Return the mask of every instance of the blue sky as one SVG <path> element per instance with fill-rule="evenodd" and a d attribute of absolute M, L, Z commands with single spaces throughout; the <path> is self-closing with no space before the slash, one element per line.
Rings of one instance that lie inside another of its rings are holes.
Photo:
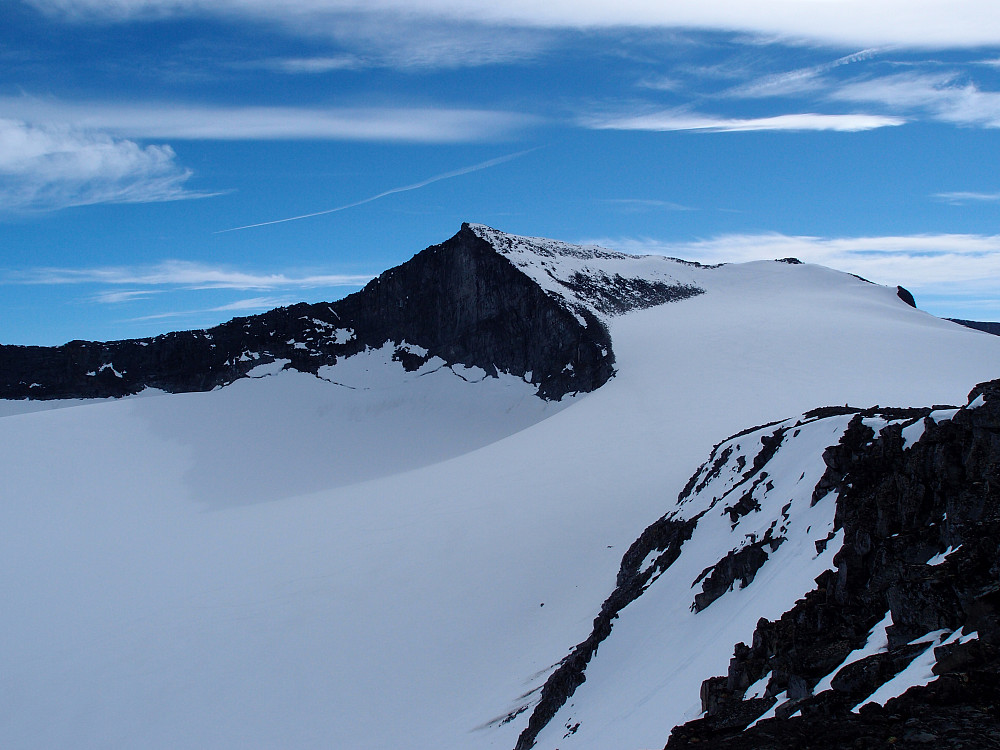
<path fill-rule="evenodd" d="M 125 338 L 205 326 L 291 302 L 340 298 L 372 276 L 456 232 L 462 221 L 482 222 L 503 230 L 712 262 L 795 256 L 912 289 L 921 307 L 941 316 L 1000 321 L 1000 5 L 989 1 L 855 0 L 745 2 L 507 2 L 491 8 L 472 0 L 291 0 L 0 0 L 0 343 L 57 344 L 75 338 Z"/>

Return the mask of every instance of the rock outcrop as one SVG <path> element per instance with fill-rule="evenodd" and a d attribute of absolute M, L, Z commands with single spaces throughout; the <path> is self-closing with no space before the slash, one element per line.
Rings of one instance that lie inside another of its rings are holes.
<path fill-rule="evenodd" d="M 823 454 L 829 470 L 823 479 L 837 495 L 836 526 L 846 541 L 834 560 L 837 568 L 820 576 L 810 592 L 777 621 L 760 620 L 750 644 L 737 643 L 727 675 L 708 679 L 702 687 L 703 718 L 675 728 L 666 747 L 760 748 L 1000 747 L 1000 380 L 976 386 L 967 408 L 923 417 L 923 433 L 917 441 L 892 422 L 877 435 L 856 416 L 840 443 Z M 762 695 L 747 696 L 749 686 L 767 680 Z M 773 716 L 746 728 L 769 709 Z"/>
<path fill-rule="evenodd" d="M 1000 335 L 1000 322 L 974 321 L 962 319 L 948 319 L 963 326 L 988 333 L 995 335 Z"/>

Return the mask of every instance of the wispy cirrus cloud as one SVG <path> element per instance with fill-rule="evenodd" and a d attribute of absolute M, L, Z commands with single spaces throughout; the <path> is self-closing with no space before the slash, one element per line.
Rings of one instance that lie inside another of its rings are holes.
<path fill-rule="evenodd" d="M 667 242 L 646 238 L 613 238 L 587 239 L 586 244 L 596 244 L 636 253 L 659 254 L 707 263 L 736 262 L 792 257 L 852 273 L 885 285 L 902 285 L 920 295 L 931 295 L 942 304 L 942 310 L 970 309 L 976 308 L 1000 319 L 1000 235 L 962 234 L 925 234 L 890 236 L 827 237 L 763 233 L 759 234 L 731 234 L 693 241 Z"/>
<path fill-rule="evenodd" d="M 140 140 L 344 140 L 425 143 L 459 143 L 507 138 L 535 120 L 527 115 L 486 110 L 437 108 L 331 108 L 191 106 L 158 103 L 123 105 L 100 102 L 70 102 L 23 96 L 0 98 L 0 214 L 51 210 L 104 203 L 147 203 L 207 197 L 220 193 L 196 191 L 186 186 L 194 171 L 180 164 L 172 147 L 165 144 L 140 145 Z"/>
<path fill-rule="evenodd" d="M 683 109 L 674 109 L 659 112 L 613 116 L 588 116 L 580 119 L 579 123 L 586 128 L 603 130 L 671 131 L 726 132 L 769 131 L 829 131 L 854 132 L 901 125 L 906 121 L 898 117 L 855 113 L 849 114 L 796 113 L 752 118 L 735 118 L 707 115 Z"/>
<path fill-rule="evenodd" d="M 361 108 L 347 107 L 217 106 L 154 102 L 126 105 L 96 101 L 71 102 L 23 96 L 0 98 L 0 117 L 9 116 L 25 121 L 48 123 L 48 127 L 73 127 L 123 138 L 192 140 L 345 140 L 431 143 L 454 143 L 506 138 L 535 121 L 534 117 L 516 112 L 440 107 L 413 108 L 405 107 Z"/>
<path fill-rule="evenodd" d="M 789 96 L 826 89 L 829 85 L 826 74 L 848 65 L 871 60 L 879 51 L 874 48 L 860 51 L 820 64 L 752 78 L 748 81 L 721 92 L 719 96 L 726 98 L 755 98 Z"/>
<path fill-rule="evenodd" d="M 591 126 L 651 130 L 700 130 L 713 132 L 735 130 L 787 130 L 808 129 L 863 130 L 915 121 L 937 121 L 965 127 L 1000 128 L 1000 92 L 984 87 L 974 79 L 975 67 L 992 61 L 973 61 L 963 64 L 929 60 L 877 60 L 879 49 L 867 49 L 823 63 L 775 73 L 758 74 L 753 63 L 724 65 L 725 76 L 743 80 L 720 90 L 702 90 L 706 74 L 710 79 L 715 73 L 691 69 L 686 90 L 673 80 L 669 89 L 693 101 L 777 98 L 797 99 L 797 108 L 864 107 L 864 113 L 813 114 L 783 114 L 745 119 L 707 115 L 684 107 L 616 116 L 599 115 L 585 118 L 583 123 Z M 872 61 L 906 71 L 879 75 L 870 67 L 860 65 Z M 655 83 L 639 82 L 643 88 L 656 88 Z M 851 72 L 842 71 L 847 66 L 852 66 Z"/>
<path fill-rule="evenodd" d="M 313 301 L 341 298 L 344 288 L 361 287 L 373 277 L 368 274 L 300 273 L 289 271 L 263 272 L 213 264 L 174 260 L 167 260 L 155 264 L 128 266 L 68 267 L 43 267 L 0 273 L 0 286 L 68 287 L 81 292 L 76 298 L 69 288 L 55 292 L 61 300 L 71 299 L 78 305 L 94 305 L 128 311 L 118 323 L 153 323 L 171 320 L 183 321 L 183 325 L 213 325 L 235 314 L 249 314 L 299 302 L 311 297 Z M 245 296 L 245 292 L 257 292 L 252 296 Z"/>
<path fill-rule="evenodd" d="M 193 172 L 177 163 L 175 152 L 167 145 L 142 146 L 133 141 L 68 125 L 37 125 L 11 119 L 0 119 L 0 212 L 44 211 L 101 203 L 139 203 L 169 201 L 205 197 L 210 194 L 190 190 L 185 186 Z"/>
<path fill-rule="evenodd" d="M 1000 192 L 988 193 L 964 191 L 956 191 L 954 192 L 948 192 L 936 193 L 931 197 L 956 205 L 964 205 L 970 203 L 1000 203 Z"/>
<path fill-rule="evenodd" d="M 268 310 L 293 303 L 295 300 L 289 297 L 279 297 L 270 296 L 241 299 L 230 303 L 217 306 L 190 310 L 175 310 L 139 316 L 130 319 L 130 322 L 138 322 L 198 317 L 215 313 L 226 313 L 255 312 Z"/>
<path fill-rule="evenodd" d="M 0 283 L 31 285 L 71 285 L 90 284 L 110 286 L 122 285 L 195 290 L 220 289 L 255 290 L 298 289 L 351 286 L 361 286 L 371 279 L 373 275 L 337 274 L 325 274 L 261 273 L 190 261 L 168 260 L 150 266 L 75 268 L 39 268 L 8 273 L 0 279 Z M 149 290 L 129 290 L 123 293 L 112 292 L 100 301 L 123 301 L 153 292 Z"/>
<path fill-rule="evenodd" d="M 310 56 L 274 57 L 257 60 L 239 60 L 228 63 L 228 67 L 235 69 L 265 70 L 288 74 L 326 74 L 335 72 L 387 68 L 415 71 L 467 68 L 524 62 L 537 57 L 553 44 L 545 32 L 506 29 L 502 34 L 488 27 L 450 24 L 444 29 L 438 24 L 414 24 L 412 19 L 387 18 L 381 17 L 376 21 L 363 14 L 331 31 L 332 41 L 338 52 L 334 54 L 318 54 Z"/>
<path fill-rule="evenodd" d="M 647 199 L 625 198 L 623 199 L 604 199 L 600 201 L 601 203 L 617 207 L 624 211 L 629 212 L 664 211 L 693 211 L 698 209 L 674 202 L 657 199 Z"/>
<path fill-rule="evenodd" d="M 231 63 L 231 67 L 250 69 L 258 69 L 293 74 L 321 74 L 336 71 L 361 69 L 368 66 L 366 61 L 353 55 L 271 58 L 254 61 L 240 61 L 236 63 Z"/>
<path fill-rule="evenodd" d="M 181 18 L 209 18 L 234 25 L 266 24 L 269 30 L 306 38 L 312 46 L 332 43 L 336 53 L 282 58 L 247 63 L 248 68 L 263 65 L 289 73 L 316 73 L 359 68 L 450 69 L 519 62 L 535 58 L 552 47 L 553 34 L 540 25 L 493 21 L 477 17 L 475 13 L 442 13 L 433 7 L 410 3 L 363 3 L 352 0 L 295 0 L 278 5 L 256 0 L 221 0 L 214 2 L 191 0 L 92 2 L 85 0 L 27 0 L 50 17 L 73 23 L 117 24 Z"/>
<path fill-rule="evenodd" d="M 916 112 L 935 120 L 959 125 L 992 128 L 1000 127 L 1000 92 L 981 89 L 976 83 L 955 72 L 935 73 L 904 73 L 845 83 L 830 92 L 829 99 L 882 105 L 900 112 Z"/>
<path fill-rule="evenodd" d="M 105 291 L 95 294 L 91 299 L 95 302 L 113 305 L 147 299 L 156 294 L 160 293 L 160 290 L 144 289 L 146 290 Z"/>
<path fill-rule="evenodd" d="M 232 312 L 270 309 L 283 304 L 288 304 L 289 298 L 285 297 L 260 297 L 246 298 L 211 308 L 208 312 Z"/>

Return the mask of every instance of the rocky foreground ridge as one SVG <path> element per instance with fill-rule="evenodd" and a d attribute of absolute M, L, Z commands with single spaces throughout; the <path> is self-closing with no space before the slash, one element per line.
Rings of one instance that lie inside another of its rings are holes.
<path fill-rule="evenodd" d="M 846 541 L 835 559 L 836 569 L 817 578 L 816 587 L 776 622 L 760 621 L 750 644 L 737 644 L 728 675 L 708 679 L 701 690 L 705 718 L 675 729 L 666 747 L 772 748 L 911 747 L 1000 747 L 1000 380 L 979 385 L 971 392 L 969 405 L 948 418 L 923 417 L 923 435 L 910 446 L 899 423 L 888 425 L 877 434 L 856 415 L 840 443 L 824 452 L 826 484 L 838 495 L 836 525 Z M 776 717 L 742 731 L 766 706 Z M 749 698 L 749 686 L 767 680 L 763 692 Z"/>
<path fill-rule="evenodd" d="M 625 259 L 621 254 L 579 248 L 562 243 L 525 240 L 478 225 L 465 224 L 454 237 L 381 274 L 362 289 L 336 302 L 285 306 L 260 315 L 237 318 L 210 329 L 170 333 L 150 338 L 107 342 L 75 341 L 56 347 L 0 345 L 0 399 L 120 398 L 152 387 L 169 392 L 207 391 L 253 375 L 255 368 L 277 362 L 288 368 L 311 373 L 365 350 L 392 342 L 398 346 L 396 356 L 409 370 L 436 356 L 448 363 L 482 368 L 489 374 L 507 372 L 536 384 L 539 397 L 557 400 L 567 393 L 593 391 L 614 373 L 614 353 L 603 317 L 702 293 L 697 287 L 660 279 L 632 279 L 614 275 L 559 269 L 562 261 Z"/>
<path fill-rule="evenodd" d="M 736 592 L 753 596 L 754 581 L 768 565 L 791 566 L 795 559 L 780 556 L 797 543 L 815 545 L 814 562 L 836 552 L 811 589 L 777 620 L 759 619 L 750 644 L 735 644 L 727 675 L 707 676 L 700 690 L 702 718 L 674 727 L 665 750 L 691 747 L 748 750 L 770 748 L 1000 747 L 1000 382 L 976 385 L 965 408 L 885 409 L 823 408 L 794 419 L 746 430 L 719 444 L 678 498 L 677 507 L 646 529 L 623 557 L 617 585 L 595 620 L 592 635 L 572 650 L 545 682 L 516 748 L 530 748 L 550 723 L 567 730 L 564 741 L 587 732 L 588 717 L 568 708 L 577 690 L 586 690 L 587 668 L 630 605 L 677 571 L 683 556 L 699 556 L 709 564 L 689 586 L 685 579 L 674 591 L 687 592 L 695 622 Z M 824 450 L 816 436 L 841 435 Z M 663 610 L 663 629 L 674 627 Z"/>

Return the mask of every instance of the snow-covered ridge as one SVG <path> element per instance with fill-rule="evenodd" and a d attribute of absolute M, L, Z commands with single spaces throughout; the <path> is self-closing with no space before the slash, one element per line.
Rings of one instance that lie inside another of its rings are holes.
<path fill-rule="evenodd" d="M 551 295 L 567 300 L 571 307 L 582 305 L 595 314 L 607 316 L 693 297 L 704 292 L 696 277 L 699 264 L 653 255 L 635 256 L 595 246 L 581 246 L 550 239 L 512 235 L 480 224 L 469 224 L 471 230 Z"/>
<path fill-rule="evenodd" d="M 482 224 L 470 223 L 469 227 L 478 236 L 488 242 L 502 254 L 510 256 L 522 256 L 533 255 L 550 258 L 575 258 L 583 260 L 633 260 L 641 256 L 632 255 L 594 245 L 587 246 L 568 243 L 563 241 L 539 237 L 529 237 L 510 234 Z"/>
<path fill-rule="evenodd" d="M 755 429 L 722 442 L 689 481 L 675 506 L 635 543 L 623 559 L 618 586 L 632 586 L 634 598 L 619 610 L 607 637 L 587 658 L 585 683 L 563 703 L 538 735 L 522 734 L 518 749 L 531 747 L 533 739 L 539 748 L 600 747 L 620 732 L 643 747 L 662 745 L 667 729 L 695 717 L 701 681 L 725 668 L 729 649 L 717 647 L 749 638 L 759 617 L 777 617 L 813 586 L 814 578 L 831 567 L 844 539 L 834 534 L 835 497 L 812 504 L 814 490 L 826 471 L 822 452 L 847 430 L 852 414 L 825 419 L 793 419 Z M 643 643 L 641 674 L 622 670 L 619 653 L 631 652 L 633 643 Z M 676 536 L 649 533 L 655 526 L 691 526 L 678 550 Z M 671 666 L 677 659 L 677 643 L 690 655 L 681 666 Z M 551 690 L 541 693 L 541 711 L 553 699 Z M 576 731 L 566 738 L 562 727 L 580 724 Z M 554 686 L 566 680 L 557 676 L 549 682 Z"/>
<path fill-rule="evenodd" d="M 11 399 L 48 399 L 121 397 L 152 388 L 173 392 L 205 391 L 262 373 L 256 367 L 280 361 L 287 368 L 310 373 L 391 341 L 413 343 L 452 364 L 529 377 L 540 397 L 555 400 L 568 394 L 594 391 L 613 376 L 615 357 L 607 325 L 629 312 L 714 294 L 736 296 L 777 283 L 807 295 L 821 276 L 830 289 L 860 284 L 849 276 L 817 267 L 791 268 L 779 262 L 710 267 L 655 255 L 635 256 L 592 246 L 584 247 L 549 239 L 515 236 L 478 224 L 464 225 L 454 237 L 381 274 L 362 290 L 333 303 L 299 304 L 229 321 L 210 330 L 177 332 L 142 340 L 106 342 L 72 342 L 61 347 L 1 347 L 0 397 Z M 883 287 L 865 293 L 899 299 Z"/>

